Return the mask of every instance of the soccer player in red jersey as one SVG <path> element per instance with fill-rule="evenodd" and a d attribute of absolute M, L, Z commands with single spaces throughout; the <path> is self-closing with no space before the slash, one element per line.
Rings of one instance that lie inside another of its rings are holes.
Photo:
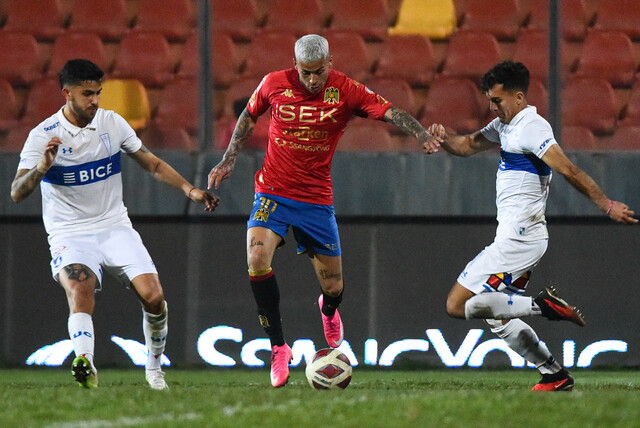
<path fill-rule="evenodd" d="M 297 252 L 309 254 L 322 290 L 318 300 L 326 339 L 330 347 L 339 347 L 343 339 L 343 326 L 338 310 L 344 288 L 340 242 L 332 201 L 331 162 L 338 142 L 352 116 L 357 115 L 390 122 L 417 139 L 427 153 L 437 152 L 440 144 L 409 114 L 342 73 L 331 69 L 328 40 L 318 35 L 307 35 L 296 40 L 294 67 L 267 74 L 251 97 L 240 117 L 223 158 L 208 174 L 208 185 L 217 189 L 221 181 L 229 177 L 234 168 L 239 151 L 251 134 L 259 116 L 271 108 L 269 139 L 262 167 L 255 175 L 256 196 L 247 231 L 247 259 L 252 290 L 257 304 L 259 319 L 272 345 L 271 380 L 273 387 L 282 387 L 288 382 L 291 351 L 284 338 L 279 307 L 279 290 L 271 265 L 275 249 L 283 244 L 289 227 L 293 230 L 298 245 Z"/>

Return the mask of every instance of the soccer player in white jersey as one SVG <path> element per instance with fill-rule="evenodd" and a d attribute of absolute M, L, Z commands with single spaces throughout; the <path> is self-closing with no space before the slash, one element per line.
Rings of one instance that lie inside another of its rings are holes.
<path fill-rule="evenodd" d="M 550 124 L 536 112 L 536 108 L 527 104 L 526 96 L 529 83 L 529 71 L 522 63 L 504 62 L 494 67 L 481 78 L 481 88 L 489 100 L 490 109 L 498 116 L 482 129 L 468 135 L 455 135 L 446 131 L 442 124 L 432 124 L 427 131 L 440 139 L 441 145 L 447 152 L 459 156 L 467 156 L 499 146 L 501 158 L 496 180 L 498 225 L 495 240 L 467 264 L 449 293 L 446 305 L 448 314 L 453 318 L 484 319 L 494 333 L 504 340 L 512 349 L 538 368 L 543 378 L 532 390 L 551 391 L 572 390 L 574 382 L 568 371 L 557 362 L 529 325 L 522 321 L 520 317 L 540 315 L 552 320 L 569 320 L 581 326 L 586 325 L 583 316 L 576 308 L 560 298 L 554 287 L 548 287 L 535 298 L 523 295 L 533 269 L 541 259 L 547 247 L 548 237 L 545 218 L 545 210 L 552 170 L 564 176 L 572 186 L 585 195 L 613 220 L 628 224 L 638 223 L 633 213 L 625 203 L 610 200 L 592 179 L 569 160 L 555 140 Z M 431 148 L 425 146 L 425 152 L 432 152 Z"/>
<path fill-rule="evenodd" d="M 169 165 L 154 155 L 145 147 L 125 120 L 115 112 L 99 109 L 99 103 L 104 73 L 98 66 L 85 59 L 75 59 L 67 62 L 58 76 L 66 102 L 60 110 L 34 128 L 29 135 L 21 153 L 17 173 L 11 185 L 11 196 L 16 203 L 27 198 L 40 183 L 42 196 L 43 220 L 50 244 L 52 275 L 66 291 L 70 312 L 68 328 L 76 356 L 72 364 L 72 373 L 81 388 L 95 388 L 99 385 L 94 361 L 94 332 L 92 318 L 95 303 L 94 292 L 101 289 L 103 269 L 130 286 L 141 302 L 143 311 L 143 330 L 148 353 L 146 379 L 152 389 L 168 389 L 160 363 L 166 344 L 168 309 L 155 266 L 139 235 L 132 227 L 122 196 L 121 153 L 126 153 L 157 179 L 183 192 L 191 201 L 203 203 L 206 211 L 213 211 L 219 203 L 217 196 L 196 188 Z"/>

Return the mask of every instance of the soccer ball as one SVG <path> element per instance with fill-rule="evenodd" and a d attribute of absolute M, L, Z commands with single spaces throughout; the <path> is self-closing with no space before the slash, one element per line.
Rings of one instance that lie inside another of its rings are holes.
<path fill-rule="evenodd" d="M 352 376 L 352 367 L 347 356 L 339 350 L 330 348 L 326 348 L 317 351 L 306 367 L 305 372 L 308 381 L 311 387 L 315 389 L 345 389 L 350 383 Z"/>

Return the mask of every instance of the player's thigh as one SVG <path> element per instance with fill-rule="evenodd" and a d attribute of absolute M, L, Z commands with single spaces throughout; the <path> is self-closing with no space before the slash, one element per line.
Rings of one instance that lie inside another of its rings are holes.
<path fill-rule="evenodd" d="M 164 296 L 163 290 L 158 275 L 154 273 L 146 273 L 134 277 L 131 281 L 134 291 L 147 310 L 153 313 L 158 313 L 162 311 Z"/>
<path fill-rule="evenodd" d="M 85 284 L 90 283 L 92 287 L 99 290 L 103 275 L 101 266 L 102 260 L 101 250 L 97 241 L 93 235 L 73 235 L 69 236 L 57 237 L 51 239 L 50 245 L 51 259 L 51 270 L 53 278 L 67 290 L 70 290 L 78 284 Z"/>
<path fill-rule="evenodd" d="M 517 241 L 505 239 L 496 239 L 493 243 L 480 252 L 473 260 L 469 262 L 457 279 L 457 283 L 475 294 L 489 291 L 502 291 L 519 294 L 524 292 L 528 283 L 529 276 L 544 254 L 547 247 L 547 240 L 527 241 Z"/>
<path fill-rule="evenodd" d="M 133 228 L 125 226 L 118 226 L 100 234 L 101 246 L 103 250 L 104 264 L 105 269 L 110 273 L 121 280 L 127 286 L 133 279 L 141 275 L 148 274 L 157 274 L 157 270 L 154 263 L 139 234 Z"/>
<path fill-rule="evenodd" d="M 247 263 L 250 270 L 257 271 L 270 268 L 276 248 L 282 243 L 283 238 L 271 229 L 264 227 L 252 227 L 247 230 Z"/>
<path fill-rule="evenodd" d="M 330 256 L 323 254 L 316 253 L 312 259 L 312 263 L 318 279 L 324 291 L 330 294 L 339 294 L 343 288 L 343 280 L 342 259 L 340 255 L 336 256 Z"/>

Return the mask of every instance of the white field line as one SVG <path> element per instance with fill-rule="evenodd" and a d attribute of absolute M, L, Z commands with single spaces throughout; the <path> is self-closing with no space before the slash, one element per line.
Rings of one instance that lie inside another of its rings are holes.
<path fill-rule="evenodd" d="M 195 413 L 178 414 L 168 413 L 170 414 L 145 417 L 124 417 L 113 420 L 98 419 L 56 423 L 48 425 L 44 428 L 103 428 L 116 427 L 137 426 L 142 424 L 146 424 L 159 422 L 176 421 L 194 420 L 203 418 L 203 415 Z"/>

